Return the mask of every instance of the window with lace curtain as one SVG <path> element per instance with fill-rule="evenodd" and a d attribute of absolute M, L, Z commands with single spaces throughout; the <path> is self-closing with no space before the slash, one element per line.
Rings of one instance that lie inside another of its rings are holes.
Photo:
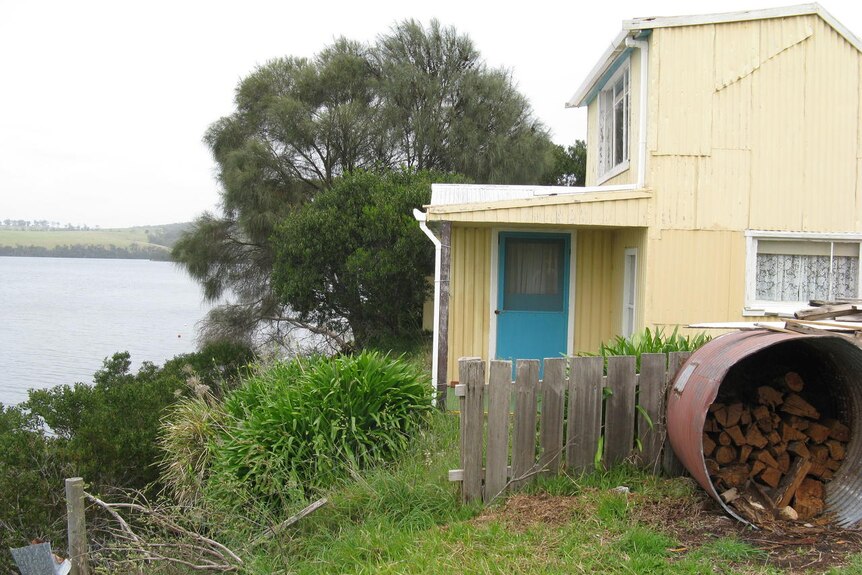
<path fill-rule="evenodd" d="M 749 310 L 780 313 L 789 313 L 807 305 L 810 299 L 829 300 L 851 299 L 860 297 L 860 237 L 856 234 L 831 234 L 820 236 L 812 234 L 791 234 L 769 235 L 765 232 L 749 232 L 748 279 L 746 306 Z"/>

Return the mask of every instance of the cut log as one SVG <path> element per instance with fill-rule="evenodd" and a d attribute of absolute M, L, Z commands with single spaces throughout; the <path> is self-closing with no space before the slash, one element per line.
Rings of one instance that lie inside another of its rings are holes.
<path fill-rule="evenodd" d="M 770 386 L 759 386 L 757 390 L 758 403 L 763 406 L 776 407 L 782 404 L 784 400 L 781 392 Z"/>
<path fill-rule="evenodd" d="M 723 467 L 715 474 L 717 478 L 722 480 L 729 488 L 735 487 L 739 487 L 745 484 L 749 477 L 750 469 L 747 465 L 733 465 L 729 466 Z"/>
<path fill-rule="evenodd" d="M 829 437 L 838 441 L 847 442 L 850 440 L 850 430 L 848 426 L 835 419 L 828 418 L 820 422 L 830 429 Z"/>
<path fill-rule="evenodd" d="M 708 407 L 708 412 L 710 413 L 714 413 L 717 411 L 726 407 L 725 403 L 715 402 Z"/>
<path fill-rule="evenodd" d="M 776 459 L 767 451 L 763 450 L 759 450 L 752 453 L 753 459 L 763 462 L 766 466 L 773 468 L 778 469 L 778 463 Z"/>
<path fill-rule="evenodd" d="M 761 449 L 767 445 L 768 441 L 759 428 L 758 425 L 752 424 L 746 431 L 746 444 L 750 445 L 759 449 Z"/>
<path fill-rule="evenodd" d="M 793 441 L 805 441 L 808 437 L 802 432 L 789 423 L 784 421 L 780 424 L 779 428 L 781 436 L 781 440 L 786 443 L 789 443 Z"/>
<path fill-rule="evenodd" d="M 704 455 L 708 458 L 714 452 L 716 447 L 716 443 L 712 439 L 707 433 L 703 433 L 703 440 L 702 438 Z"/>
<path fill-rule="evenodd" d="M 810 519 L 822 513 L 825 507 L 823 499 L 823 484 L 819 481 L 809 478 L 805 478 L 801 483 L 795 492 L 793 507 L 798 513 L 800 520 L 805 520 Z"/>
<path fill-rule="evenodd" d="M 736 402 L 727 406 L 726 411 L 726 423 L 723 425 L 727 428 L 737 426 L 740 422 L 741 416 L 743 412 L 743 404 L 740 402 Z"/>
<path fill-rule="evenodd" d="M 721 431 L 721 429 L 717 422 L 711 417 L 707 417 L 704 424 L 704 431 L 709 432 L 717 432 Z"/>
<path fill-rule="evenodd" d="M 729 446 L 732 442 L 732 438 L 725 430 L 718 435 L 718 443 L 723 446 Z"/>
<path fill-rule="evenodd" d="M 811 422 L 808 428 L 804 432 L 810 439 L 813 443 L 820 444 L 824 442 L 829 436 L 829 428 L 818 423 Z"/>
<path fill-rule="evenodd" d="M 811 424 L 808 420 L 795 415 L 785 414 L 783 418 L 784 421 L 795 429 L 800 431 L 804 431 Z"/>
<path fill-rule="evenodd" d="M 811 462 L 805 458 L 797 458 L 791 467 L 782 479 L 776 490 L 774 498 L 777 507 L 781 508 L 789 505 L 799 486 L 805 478 L 811 466 Z"/>
<path fill-rule="evenodd" d="M 753 408 L 752 413 L 752 418 L 757 421 L 771 419 L 771 415 L 768 408 L 762 405 L 758 405 Z"/>
<path fill-rule="evenodd" d="M 727 427 L 727 406 L 723 406 L 712 413 L 713 417 L 718 424 L 721 428 Z"/>
<path fill-rule="evenodd" d="M 764 418 L 756 420 L 756 424 L 765 434 L 771 433 L 775 427 L 771 417 Z"/>
<path fill-rule="evenodd" d="M 740 416 L 740 420 L 739 421 L 740 425 L 746 425 L 746 426 L 750 424 L 752 420 L 752 416 L 751 411 L 748 407 L 745 407 L 742 412 Z"/>
<path fill-rule="evenodd" d="M 787 450 L 787 444 L 783 442 L 778 443 L 769 447 L 772 454 L 777 457 L 782 454 L 784 454 Z"/>
<path fill-rule="evenodd" d="M 782 441 L 781 435 L 776 431 L 771 431 L 767 436 L 769 443 L 774 446 L 780 444 Z"/>
<path fill-rule="evenodd" d="M 739 497 L 738 489 L 734 487 L 723 492 L 720 495 L 722 499 L 725 503 L 729 503 L 733 501 Z"/>
<path fill-rule="evenodd" d="M 824 481 L 830 480 L 833 476 L 832 470 L 828 468 L 825 462 L 812 461 L 811 467 L 808 473 L 811 476 L 816 477 Z"/>
<path fill-rule="evenodd" d="M 829 448 L 830 458 L 839 461 L 844 460 L 846 451 L 844 444 L 842 442 L 832 439 L 825 441 L 825 445 Z"/>
<path fill-rule="evenodd" d="M 811 454 L 812 461 L 816 462 L 825 463 L 829 456 L 829 449 L 824 445 L 810 445 L 808 447 Z"/>
<path fill-rule="evenodd" d="M 755 460 L 752 465 L 749 474 L 750 477 L 754 477 L 761 472 L 766 468 L 766 464 L 761 461 Z"/>
<path fill-rule="evenodd" d="M 734 444 L 738 446 L 743 446 L 746 442 L 745 436 L 738 425 L 734 425 L 734 426 L 727 428 L 724 433 L 726 433 L 731 439 Z"/>
<path fill-rule="evenodd" d="M 779 484 L 782 477 L 782 473 L 778 469 L 771 467 L 767 466 L 760 474 L 757 478 L 765 484 L 775 489 Z"/>
<path fill-rule="evenodd" d="M 811 457 L 811 453 L 805 443 L 801 441 L 795 441 L 788 444 L 787 450 L 792 454 L 803 458 L 807 458 Z"/>
<path fill-rule="evenodd" d="M 740 447 L 739 457 L 738 459 L 739 463 L 746 463 L 748 460 L 753 450 L 753 446 L 745 445 Z"/>
<path fill-rule="evenodd" d="M 808 418 L 813 420 L 817 420 L 820 418 L 820 414 L 817 409 L 796 393 L 790 393 L 784 398 L 784 402 L 780 405 L 780 410 L 790 414 Z"/>
<path fill-rule="evenodd" d="M 842 462 L 837 460 L 832 459 L 828 459 L 825 463 L 825 465 L 830 471 L 837 472 L 840 467 Z"/>
<path fill-rule="evenodd" d="M 784 379 L 784 385 L 789 391 L 797 393 L 802 391 L 804 387 L 804 381 L 798 373 L 792 371 L 785 374 Z"/>
<path fill-rule="evenodd" d="M 719 446 L 715 453 L 715 458 L 716 462 L 720 465 L 726 465 L 736 460 L 738 455 L 736 451 L 732 446 Z"/>

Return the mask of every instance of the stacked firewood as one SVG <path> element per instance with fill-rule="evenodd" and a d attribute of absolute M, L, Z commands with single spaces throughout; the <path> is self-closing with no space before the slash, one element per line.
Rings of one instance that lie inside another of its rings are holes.
<path fill-rule="evenodd" d="M 823 416 L 806 398 L 805 383 L 798 373 L 791 371 L 769 384 L 758 387 L 744 399 L 740 397 L 723 398 L 710 406 L 704 426 L 703 447 L 707 470 L 714 485 L 724 500 L 754 523 L 759 523 L 764 515 L 789 519 L 809 520 L 824 512 L 824 484 L 831 479 L 843 461 L 850 432 L 847 426 L 836 419 Z"/>

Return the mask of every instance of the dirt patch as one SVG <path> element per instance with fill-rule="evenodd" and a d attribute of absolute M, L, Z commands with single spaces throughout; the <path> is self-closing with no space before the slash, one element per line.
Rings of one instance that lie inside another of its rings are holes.
<path fill-rule="evenodd" d="M 733 538 L 746 542 L 766 554 L 757 560 L 758 565 L 765 563 L 793 574 L 823 572 L 831 568 L 846 565 L 849 555 L 862 552 L 862 529 L 844 529 L 828 525 L 813 525 L 809 527 L 779 523 L 756 530 L 730 517 L 710 498 L 700 490 L 694 495 L 653 499 L 636 492 L 627 494 L 629 515 L 635 522 L 668 534 L 680 544 L 672 551 L 674 556 L 681 557 L 718 538 Z M 557 496 L 545 494 L 516 494 L 501 504 L 487 509 L 471 521 L 476 524 L 498 523 L 515 532 L 523 532 L 535 525 L 564 526 L 578 517 L 595 516 L 595 490 L 588 490 L 581 496 Z"/>
<path fill-rule="evenodd" d="M 517 494 L 510 497 L 502 504 L 488 508 L 480 515 L 472 520 L 472 523 L 480 525 L 491 523 L 499 523 L 503 525 L 509 530 L 520 533 L 537 524 L 553 526 L 561 526 L 570 523 L 577 511 L 583 509 L 584 505 L 582 498 L 571 496 L 556 496 L 545 494 L 537 494 L 531 495 Z"/>

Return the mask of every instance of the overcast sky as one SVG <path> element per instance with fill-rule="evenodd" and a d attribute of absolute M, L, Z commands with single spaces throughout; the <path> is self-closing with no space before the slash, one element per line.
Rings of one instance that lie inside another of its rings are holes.
<path fill-rule="evenodd" d="M 201 139 L 209 123 L 232 112 L 234 90 L 239 80 L 271 58 L 288 55 L 311 56 L 339 35 L 368 42 L 400 20 L 414 18 L 426 23 L 433 17 L 470 36 L 490 66 L 509 68 L 521 91 L 528 97 L 537 116 L 550 128 L 557 143 L 566 144 L 585 137 L 585 112 L 563 107 L 620 29 L 622 20 L 638 16 L 725 12 L 788 5 L 763 0 L 552 2 L 474 3 L 464 0 L 362 2 L 334 0 L 311 2 L 247 0 L 243 2 L 199 1 L 76 1 L 0 0 L 0 219 L 35 219 L 112 227 L 189 221 L 205 210 L 217 210 L 218 196 L 214 162 Z M 862 9 L 857 2 L 831 2 L 823 6 L 857 35 L 862 35 Z"/>

